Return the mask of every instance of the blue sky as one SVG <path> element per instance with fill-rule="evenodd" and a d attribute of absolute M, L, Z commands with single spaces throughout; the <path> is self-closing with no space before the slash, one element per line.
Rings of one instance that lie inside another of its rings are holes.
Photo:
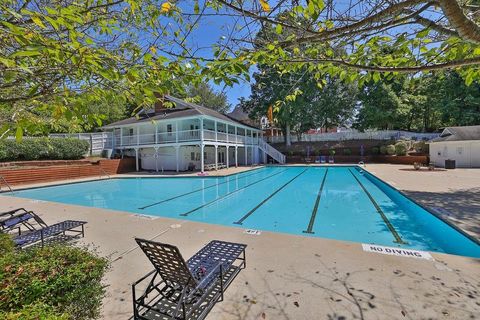
<path fill-rule="evenodd" d="M 233 28 L 234 22 L 231 17 L 219 16 L 208 16 L 202 18 L 198 27 L 190 35 L 188 42 L 191 47 L 205 48 L 197 52 L 204 57 L 212 57 L 212 46 L 218 42 L 224 35 L 227 39 L 232 30 L 226 28 Z M 212 82 L 211 84 L 216 90 L 225 92 L 232 109 L 238 104 L 239 98 L 243 97 L 247 98 L 250 94 L 250 84 L 244 80 L 231 87 L 225 87 L 224 84 L 216 85 Z M 180 2 L 179 5 L 182 8 L 183 12 L 193 12 L 193 1 Z M 213 10 L 208 10 L 207 13 L 213 13 Z M 200 1 L 200 7 L 202 7 L 202 1 Z M 240 36 L 237 32 L 235 35 Z"/>

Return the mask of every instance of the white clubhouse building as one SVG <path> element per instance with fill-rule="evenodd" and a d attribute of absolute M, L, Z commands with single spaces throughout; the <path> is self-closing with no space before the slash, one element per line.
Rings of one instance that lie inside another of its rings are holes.
<path fill-rule="evenodd" d="M 176 171 L 216 169 L 233 166 L 267 163 L 268 158 L 279 163 L 285 163 L 285 156 L 264 141 L 262 135 L 262 130 L 237 121 L 216 111 L 167 95 L 163 99 L 170 101 L 173 107 L 165 108 L 162 102 L 157 103 L 154 109 L 141 111 L 134 117 L 113 123 L 104 127 L 105 131 L 112 132 L 112 146 L 113 152 L 136 157 L 136 170 Z"/>

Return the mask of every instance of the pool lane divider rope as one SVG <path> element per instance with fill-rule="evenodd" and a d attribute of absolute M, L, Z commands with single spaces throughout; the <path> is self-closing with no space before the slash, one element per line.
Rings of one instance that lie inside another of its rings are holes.
<path fill-rule="evenodd" d="M 370 193 L 361 182 L 350 169 L 348 169 L 352 175 L 361 187 L 368 197 L 374 206 L 384 222 L 394 237 L 395 239 L 395 243 L 403 244 L 407 244 L 402 239 L 391 223 L 388 219 L 383 211 Z"/>
<path fill-rule="evenodd" d="M 278 172 L 266 177 L 249 184 L 241 188 L 235 190 L 215 199 L 206 203 L 207 204 L 202 205 L 191 210 L 187 212 L 180 214 L 180 216 L 187 216 L 192 213 L 200 209 L 208 206 L 231 195 L 247 188 L 258 183 L 284 172 L 288 170 L 289 169 L 284 169 L 286 170 L 280 171 Z"/>
<path fill-rule="evenodd" d="M 256 206 L 242 217 L 242 218 L 235 222 L 233 223 L 241 225 L 243 222 L 245 220 L 259 208 L 268 201 L 279 192 L 296 179 L 310 169 L 307 168 L 284 184 L 279 188 L 262 201 Z"/>
<path fill-rule="evenodd" d="M 154 203 L 143 207 L 137 208 L 143 210 L 147 208 L 161 204 L 185 196 L 198 192 L 221 185 L 234 181 L 232 180 L 228 180 L 221 183 L 218 183 L 207 187 L 201 188 L 182 194 Z M 246 177 L 261 173 L 257 170 L 258 171 L 247 175 L 240 176 L 239 178 L 246 178 Z"/>
<path fill-rule="evenodd" d="M 307 230 L 304 230 L 303 233 L 307 233 L 311 234 L 315 233 L 311 230 L 313 230 L 314 224 L 316 217 L 321 197 L 322 193 L 325 183 L 328 172 L 329 169 L 327 168 L 321 183 L 316 199 L 314 207 L 312 211 L 311 217 L 308 225 Z"/>

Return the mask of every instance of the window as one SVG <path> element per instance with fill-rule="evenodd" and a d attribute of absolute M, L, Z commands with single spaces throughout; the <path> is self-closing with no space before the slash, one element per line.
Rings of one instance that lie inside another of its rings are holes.
<path fill-rule="evenodd" d="M 133 136 L 134 134 L 134 129 L 133 128 L 129 128 L 129 136 Z"/>
<path fill-rule="evenodd" d="M 172 133 L 172 124 L 167 124 L 167 132 L 170 137 Z"/>

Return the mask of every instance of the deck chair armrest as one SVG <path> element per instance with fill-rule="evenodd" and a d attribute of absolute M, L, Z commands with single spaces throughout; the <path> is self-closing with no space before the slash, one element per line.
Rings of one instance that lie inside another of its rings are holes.
<path fill-rule="evenodd" d="M 199 288 L 203 287 L 212 279 L 211 277 L 215 272 L 219 272 L 220 276 L 223 271 L 221 268 L 222 268 L 222 264 L 219 260 L 216 265 L 209 271 L 208 271 L 198 283 L 196 287 Z"/>

